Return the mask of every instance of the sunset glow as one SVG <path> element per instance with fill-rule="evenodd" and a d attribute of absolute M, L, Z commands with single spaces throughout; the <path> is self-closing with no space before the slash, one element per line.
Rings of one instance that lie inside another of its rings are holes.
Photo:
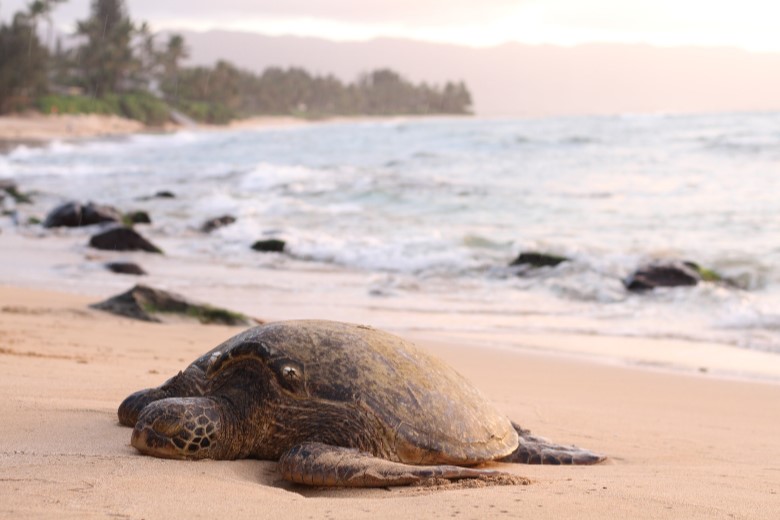
<path fill-rule="evenodd" d="M 359 22 L 327 18 L 295 17 L 276 18 L 252 16 L 238 20 L 209 21 L 195 19 L 178 21 L 192 28 L 206 29 L 221 27 L 279 35 L 317 36 L 337 40 L 359 40 L 382 36 L 398 37 L 482 47 L 511 42 L 538 44 L 572 45 L 596 42 L 621 43 L 644 43 L 663 46 L 691 45 L 700 46 L 731 46 L 756 51 L 780 51 L 780 33 L 775 26 L 780 17 L 780 5 L 758 0 L 747 0 L 736 10 L 733 2 L 707 2 L 702 0 L 622 2 L 618 0 L 592 0 L 586 3 L 567 0 L 532 0 L 517 3 L 510 9 L 474 23 L 465 18 L 445 24 L 418 23 L 411 19 L 406 23 Z"/>
<path fill-rule="evenodd" d="M 780 16 L 780 4 L 759 0 L 744 0 L 740 2 L 693 0 L 638 0 L 629 2 L 617 0 L 485 0 L 478 4 L 461 0 L 378 1 L 368 2 L 348 0 L 272 2 L 264 1 L 227 0 L 218 2 L 172 0 L 163 3 L 149 0 L 128 1 L 128 7 L 137 18 L 149 21 L 155 29 L 238 30 L 274 35 L 290 35 L 320 37 L 335 40 L 364 40 L 379 37 L 394 37 L 481 47 L 513 42 L 540 44 L 572 45 L 595 42 L 624 43 L 643 43 L 664 46 L 690 45 L 701 46 L 726 46 L 758 51 L 780 52 L 780 32 L 776 28 Z M 88 10 L 89 0 L 73 0 L 57 7 L 54 17 L 56 25 L 64 32 L 72 30 L 73 23 Z M 23 8 L 27 0 L 10 0 L 0 3 L 0 17 L 7 19 L 11 13 Z"/>

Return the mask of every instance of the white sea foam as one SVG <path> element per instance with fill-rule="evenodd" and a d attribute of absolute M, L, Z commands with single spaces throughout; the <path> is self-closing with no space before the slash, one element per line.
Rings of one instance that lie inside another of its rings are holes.
<path fill-rule="evenodd" d="M 448 309 L 453 300 L 475 302 L 467 311 L 506 317 L 500 322 L 485 318 L 491 326 L 513 327 L 511 316 L 526 316 L 540 308 L 544 316 L 566 316 L 559 326 L 543 320 L 543 327 L 576 326 L 600 333 L 628 333 L 713 338 L 751 348 L 780 349 L 776 326 L 780 294 L 779 207 L 775 199 L 780 190 L 780 114 L 672 116 L 668 115 L 518 120 L 416 120 L 298 127 L 264 131 L 184 132 L 77 143 L 55 143 L 43 148 L 20 147 L 0 159 L 0 175 L 15 178 L 25 190 L 37 190 L 55 197 L 115 204 L 124 210 L 146 209 L 154 220 L 147 233 L 168 243 L 166 248 L 182 258 L 204 258 L 260 268 L 300 268 L 307 264 L 374 274 L 366 290 L 400 302 L 433 293 L 432 308 Z M 636 295 L 627 293 L 621 281 L 640 265 L 659 260 L 693 260 L 724 275 L 742 289 L 715 284 Z M 519 272 L 506 266 L 521 251 L 540 251 L 563 255 L 571 260 L 555 268 Z M 286 240 L 286 255 L 260 255 L 248 246 L 264 236 Z M 205 219 L 231 213 L 238 222 L 207 235 L 197 232 Z M 148 198 L 160 189 L 175 192 L 176 199 Z"/>

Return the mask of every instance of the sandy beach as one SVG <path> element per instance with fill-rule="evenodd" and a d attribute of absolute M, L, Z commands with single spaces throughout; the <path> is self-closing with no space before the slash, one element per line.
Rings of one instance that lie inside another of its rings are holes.
<path fill-rule="evenodd" d="M 451 312 L 437 310 L 438 296 L 417 292 L 413 303 L 372 290 L 393 277 L 293 258 L 240 263 L 236 259 L 187 256 L 181 242 L 203 240 L 199 232 L 167 233 L 159 223 L 142 229 L 169 255 L 99 251 L 86 247 L 91 229 L 45 230 L 26 221 L 27 216 L 43 216 L 58 200 L 58 193 L 40 189 L 32 205 L 19 205 L 0 225 L 0 484 L 0 517 L 17 518 L 398 518 L 679 518 L 776 519 L 780 508 L 780 355 L 713 342 L 586 333 L 552 332 L 560 314 L 490 312 L 486 302 L 480 314 L 469 299 L 447 301 Z M 130 430 L 118 424 L 116 410 L 122 399 L 135 390 L 160 384 L 205 352 L 242 329 L 193 323 L 144 323 L 94 310 L 88 306 L 127 289 L 137 280 L 109 273 L 102 264 L 114 260 L 138 261 L 151 273 L 142 282 L 185 293 L 194 299 L 232 308 L 266 320 L 318 318 L 367 323 L 405 337 L 453 366 L 483 391 L 506 415 L 533 432 L 564 444 L 574 444 L 609 456 L 604 464 L 586 467 L 491 465 L 530 479 L 526 486 L 467 487 L 463 485 L 359 490 L 306 488 L 283 483 L 273 461 L 172 461 L 143 456 L 130 446 Z M 54 118 L 0 118 L 0 141 L 70 139 L 146 130 L 103 118 L 61 116 Z M 237 127 L 300 124 L 301 120 L 269 119 L 241 122 Z M 163 216 L 169 210 L 161 203 L 150 206 Z"/>
<path fill-rule="evenodd" d="M 0 145 L 6 142 L 6 147 L 12 147 L 16 144 L 42 144 L 54 140 L 79 140 L 104 137 L 119 136 L 150 132 L 155 133 L 176 131 L 186 128 L 171 122 L 161 127 L 148 127 L 137 121 L 111 115 L 88 114 L 72 115 L 68 114 L 48 115 L 32 112 L 24 115 L 8 115 L 0 116 Z M 185 129 L 189 131 L 219 131 L 244 129 L 297 126 L 322 122 L 328 123 L 387 120 L 392 118 L 364 117 L 337 117 L 314 121 L 288 116 L 259 116 L 243 119 L 237 119 L 226 125 L 217 125 L 199 124 Z"/>
<path fill-rule="evenodd" d="M 174 123 L 169 123 L 161 127 L 148 127 L 137 121 L 112 115 L 88 114 L 72 115 L 68 114 L 54 115 L 45 115 L 32 112 L 21 115 L 10 115 L 0 116 L 0 152 L 5 148 L 10 149 L 19 144 L 41 145 L 53 140 L 74 141 L 95 138 L 117 137 L 141 133 L 165 133 L 180 130 L 184 128 Z M 227 125 L 199 125 L 185 128 L 191 131 L 218 131 L 254 128 L 280 127 L 307 124 L 306 120 L 290 117 L 255 117 L 247 119 L 236 120 Z"/>
<path fill-rule="evenodd" d="M 130 430 L 117 425 L 116 406 L 127 394 L 139 388 L 157 385 L 202 353 L 240 330 L 221 326 L 140 323 L 87 308 L 96 298 L 2 285 L 0 289 L 0 392 L 4 397 L 0 402 L 0 515 L 15 518 L 51 517 L 204 518 L 208 517 L 263 518 L 353 518 L 444 517 L 467 518 L 775 518 L 780 507 L 779 385 L 649 370 L 530 351 L 470 347 L 458 344 L 457 339 L 415 335 L 416 342 L 466 375 L 508 415 L 537 433 L 565 443 L 574 443 L 609 455 L 610 461 L 595 467 L 495 466 L 532 479 L 530 486 L 453 489 L 399 488 L 388 490 L 323 490 L 291 486 L 280 481 L 273 462 L 251 460 L 183 462 L 156 459 L 140 455 L 129 444 Z M 599 343 L 599 338 L 579 337 L 568 341 Z"/>
<path fill-rule="evenodd" d="M 93 114 L 87 115 L 45 115 L 34 113 L 24 115 L 0 117 L 0 141 L 44 143 L 54 139 L 80 139 L 94 137 L 131 134 L 145 131 L 146 127 L 140 122 L 119 117 Z"/>

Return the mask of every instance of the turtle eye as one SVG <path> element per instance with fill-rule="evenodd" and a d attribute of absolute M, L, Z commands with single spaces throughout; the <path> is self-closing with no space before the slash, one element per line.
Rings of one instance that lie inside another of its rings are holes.
<path fill-rule="evenodd" d="M 293 381 L 299 379 L 300 375 L 298 372 L 296 367 L 287 365 L 282 368 L 282 375 L 285 379 Z"/>
<path fill-rule="evenodd" d="M 277 362 L 274 367 L 280 384 L 285 388 L 293 392 L 299 392 L 303 390 L 305 385 L 304 377 L 303 366 L 296 362 L 285 359 Z"/>

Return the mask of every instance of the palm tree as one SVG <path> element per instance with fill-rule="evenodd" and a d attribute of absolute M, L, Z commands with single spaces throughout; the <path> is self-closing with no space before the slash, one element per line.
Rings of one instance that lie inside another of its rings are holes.
<path fill-rule="evenodd" d="M 82 80 L 88 91 L 98 97 L 117 91 L 126 85 L 137 66 L 131 45 L 135 27 L 125 13 L 123 2 L 119 0 L 93 0 L 90 18 L 77 23 L 77 34 L 86 38 L 87 42 L 78 49 L 78 66 Z"/>
<path fill-rule="evenodd" d="M 41 45 L 33 26 L 31 16 L 24 12 L 16 12 L 10 25 L 0 24 L 0 113 L 26 108 L 37 95 L 45 91 L 47 84 L 46 66 L 47 62 L 47 52 Z"/>
<path fill-rule="evenodd" d="M 53 22 L 51 18 L 51 12 L 57 3 L 62 3 L 67 0 L 35 0 L 28 4 L 28 15 L 32 24 L 33 30 L 37 31 L 37 22 L 39 18 L 43 18 L 47 21 L 48 29 L 46 47 L 50 49 L 53 30 Z"/>
<path fill-rule="evenodd" d="M 171 102 L 178 106 L 178 79 L 180 61 L 189 57 L 189 51 L 185 46 L 184 38 L 180 34 L 175 34 L 170 36 L 165 50 L 161 58 L 163 70 L 162 75 L 162 90 L 168 92 L 172 92 L 173 94 Z"/>

